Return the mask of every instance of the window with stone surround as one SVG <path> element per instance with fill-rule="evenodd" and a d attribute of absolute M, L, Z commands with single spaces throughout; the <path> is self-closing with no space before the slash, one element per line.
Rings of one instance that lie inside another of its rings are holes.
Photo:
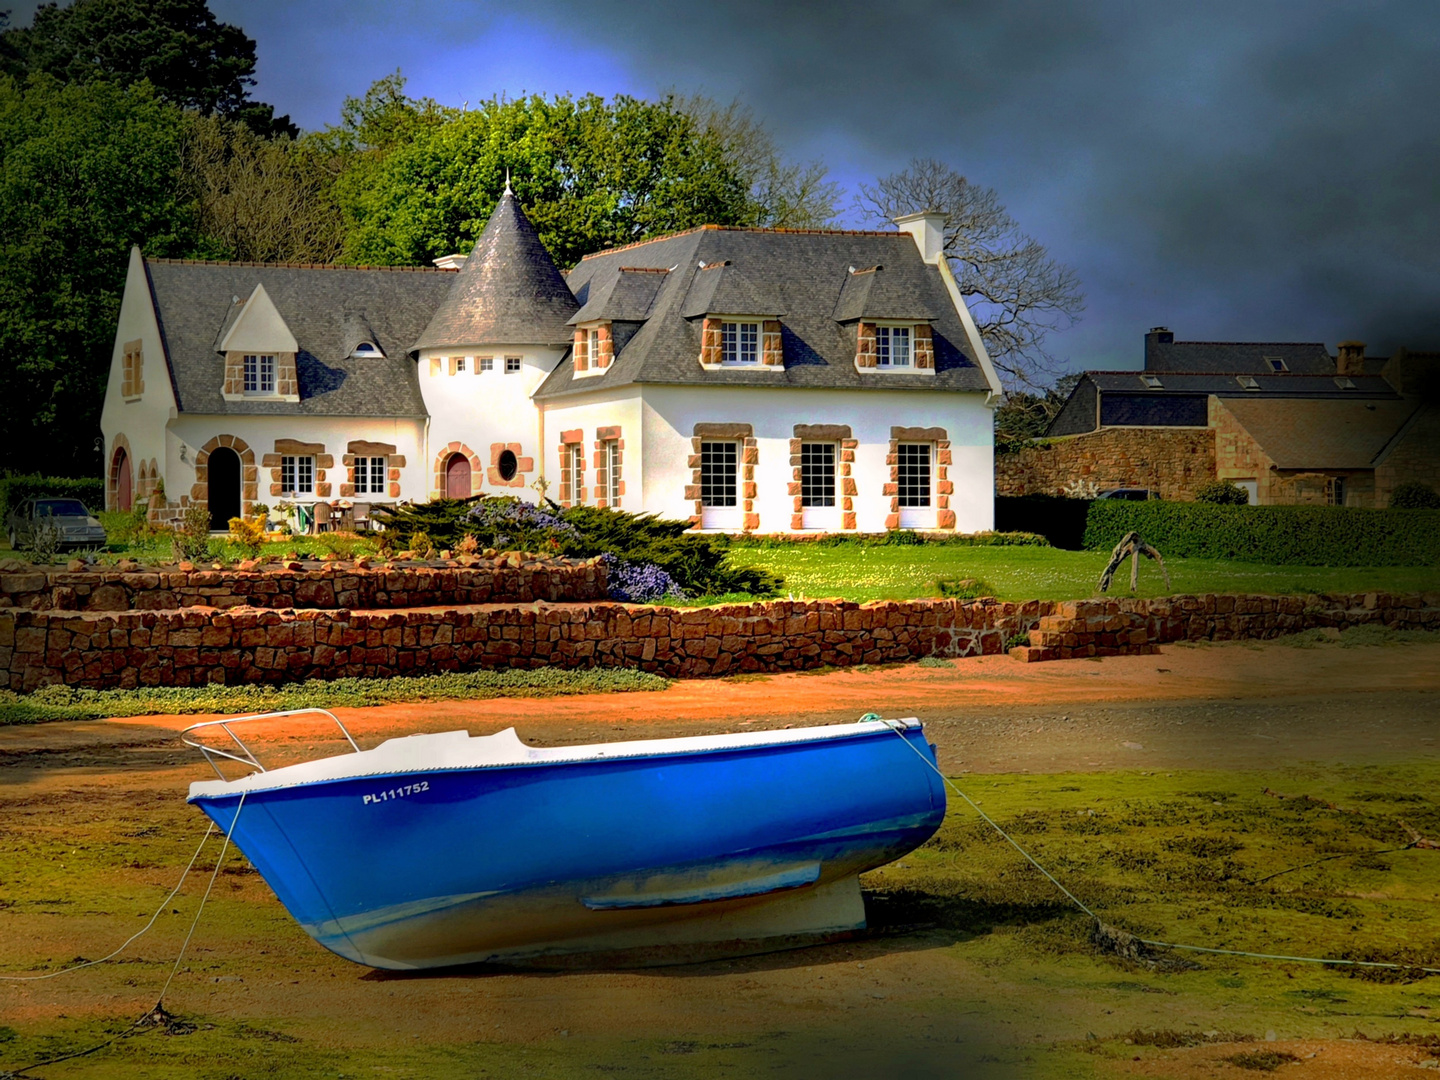
<path fill-rule="evenodd" d="M 388 458 L 384 456 L 356 456 L 354 464 L 354 494 L 385 495 L 388 485 Z"/>
<path fill-rule="evenodd" d="M 739 493 L 738 480 L 739 444 L 734 441 L 702 441 L 700 456 L 700 500 L 702 504 L 702 523 L 703 527 L 732 528 L 740 525 Z"/>
<path fill-rule="evenodd" d="M 902 443 L 897 447 L 898 459 L 898 472 L 897 476 L 899 505 L 903 519 L 906 510 L 929 509 L 932 504 L 932 446 L 928 443 Z"/>
<path fill-rule="evenodd" d="M 276 357 L 272 354 L 245 354 L 244 359 L 244 394 L 275 394 L 275 386 Z"/>
<path fill-rule="evenodd" d="M 563 449 L 563 455 L 567 460 L 567 467 L 562 469 L 563 490 L 562 498 L 566 505 L 571 506 L 583 505 L 585 491 L 583 486 L 584 464 L 584 450 L 580 443 L 566 445 Z"/>
<path fill-rule="evenodd" d="M 595 492 L 597 499 L 605 500 L 604 505 L 614 508 L 619 506 L 621 497 L 621 457 L 620 440 L 616 438 L 600 440 L 596 456 L 596 471 Z"/>
<path fill-rule="evenodd" d="M 747 321 L 727 321 L 722 323 L 722 365 L 744 366 L 759 364 L 760 323 Z"/>
<path fill-rule="evenodd" d="M 281 494 L 287 496 L 314 495 L 315 457 L 306 455 L 283 455 L 281 459 Z"/>
<path fill-rule="evenodd" d="M 876 344 L 877 366 L 884 368 L 911 368 L 911 327 L 906 327 L 879 325 L 876 329 Z"/>
<path fill-rule="evenodd" d="M 587 351 L 587 357 L 591 359 L 592 364 L 596 364 L 600 356 L 600 332 L 598 328 L 591 328 L 586 331 Z"/>

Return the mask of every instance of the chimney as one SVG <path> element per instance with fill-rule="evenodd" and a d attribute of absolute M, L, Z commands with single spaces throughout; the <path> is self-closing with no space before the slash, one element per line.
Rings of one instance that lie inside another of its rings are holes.
<path fill-rule="evenodd" d="M 1144 361 L 1144 369 L 1148 371 L 1165 371 L 1170 370 L 1162 353 L 1157 347 L 1171 345 L 1174 341 L 1174 334 L 1166 326 L 1152 327 L 1145 336 Z"/>
<path fill-rule="evenodd" d="M 1342 376 L 1353 376 L 1365 374 L 1364 366 L 1365 352 L 1365 343 L 1353 340 L 1340 342 L 1337 348 L 1336 369 L 1336 374 Z"/>
<path fill-rule="evenodd" d="M 943 256 L 945 215 L 938 211 L 923 211 L 900 216 L 893 219 L 900 230 L 911 235 L 915 242 L 924 262 L 933 265 L 938 265 Z"/>
<path fill-rule="evenodd" d="M 469 256 L 460 254 L 449 254 L 432 260 L 437 267 L 448 270 L 453 269 L 457 270 L 462 269 Z"/>

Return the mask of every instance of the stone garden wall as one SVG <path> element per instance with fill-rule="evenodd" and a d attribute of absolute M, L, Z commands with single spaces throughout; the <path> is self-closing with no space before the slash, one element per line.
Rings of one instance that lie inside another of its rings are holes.
<path fill-rule="evenodd" d="M 234 607 L 336 609 L 386 609 L 468 604 L 585 601 L 604 599 L 608 594 L 603 566 L 587 561 L 524 557 L 517 555 L 467 559 L 468 565 L 375 565 L 331 563 L 252 564 L 250 569 L 108 568 L 71 571 L 12 564 L 8 572 L 0 566 L 0 609 L 9 607 L 33 610 L 88 611 L 164 610 L 195 607 L 228 609 Z"/>
<path fill-rule="evenodd" d="M 1014 650 L 1024 660 L 1145 652 L 1169 641 L 1271 637 L 1315 627 L 1379 622 L 1399 627 L 1440 628 L 1440 594 L 1397 596 L 1373 593 L 1347 596 L 1184 596 L 1153 600 L 1001 603 L 993 600 L 829 601 L 776 601 L 686 610 L 605 603 L 475 605 L 386 611 L 229 609 L 134 610 L 111 613 L 16 609 L 0 610 L 0 684 L 22 692 L 55 682 L 84 687 L 265 683 L 314 678 L 405 675 L 488 668 L 633 667 L 687 678 L 1000 653 L 1015 634 L 1032 630 L 1032 645 Z"/>

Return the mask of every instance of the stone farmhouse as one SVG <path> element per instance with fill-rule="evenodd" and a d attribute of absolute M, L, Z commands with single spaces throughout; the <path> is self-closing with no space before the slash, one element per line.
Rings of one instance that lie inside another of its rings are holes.
<path fill-rule="evenodd" d="M 1342 342 L 1333 357 L 1323 344 L 1183 342 L 1162 326 L 1147 333 L 1142 371 L 1085 371 L 1040 443 L 997 460 L 997 494 L 1066 494 L 1085 484 L 1099 489 L 1145 488 L 1166 499 L 1190 499 L 1200 485 L 1221 478 L 1243 487 L 1254 504 L 1312 503 L 1383 508 L 1398 483 L 1415 480 L 1440 487 L 1440 412 L 1433 395 L 1440 355 L 1399 350 L 1393 357 L 1366 357 L 1362 342 Z"/>
<path fill-rule="evenodd" d="M 909 215 L 891 232 L 769 230 L 707 226 L 591 255 L 562 275 L 508 187 L 470 256 L 447 256 L 432 269 L 276 265 L 151 259 L 132 251 L 102 419 L 107 451 L 107 507 L 124 509 L 144 498 L 156 520 L 173 520 L 189 505 L 205 505 L 217 530 L 258 504 L 381 504 L 493 493 L 650 512 L 713 530 L 782 533 L 914 529 L 976 531 L 993 527 L 993 410 L 1000 400 L 1000 383 L 944 258 L 940 215 Z"/>

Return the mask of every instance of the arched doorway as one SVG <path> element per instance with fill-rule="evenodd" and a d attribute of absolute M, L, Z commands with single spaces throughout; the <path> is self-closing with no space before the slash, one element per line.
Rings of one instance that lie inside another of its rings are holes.
<path fill-rule="evenodd" d="M 207 463 L 207 499 L 210 512 L 210 528 L 219 532 L 229 529 L 229 519 L 241 516 L 241 461 L 239 455 L 232 449 L 223 446 L 210 450 Z"/>
<path fill-rule="evenodd" d="M 464 454 L 454 453 L 447 461 L 445 470 L 446 482 L 446 497 L 454 499 L 470 498 L 472 492 L 472 472 L 470 462 Z"/>
<path fill-rule="evenodd" d="M 115 479 L 115 508 L 122 512 L 130 512 L 133 504 L 133 477 L 126 450 L 121 447 L 116 449 L 112 468 Z"/>

